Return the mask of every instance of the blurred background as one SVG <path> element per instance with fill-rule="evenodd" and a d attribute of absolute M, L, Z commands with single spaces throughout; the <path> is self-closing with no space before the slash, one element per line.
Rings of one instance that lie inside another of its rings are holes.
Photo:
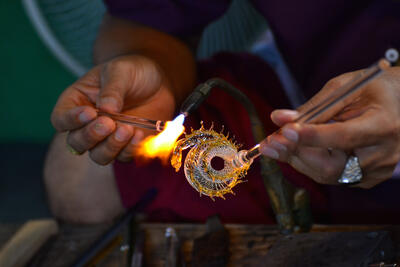
<path fill-rule="evenodd" d="M 53 5 L 56 1 L 27 1 L 3 0 L 0 3 L 0 109 L 0 209 L 0 222 L 9 222 L 22 221 L 29 219 L 49 216 L 50 212 L 47 206 L 42 180 L 42 169 L 47 147 L 52 138 L 54 131 L 50 123 L 50 114 L 58 96 L 65 88 L 75 80 L 81 68 L 73 70 L 68 62 L 63 64 L 57 59 L 43 40 L 43 34 L 39 35 L 40 25 L 31 23 L 37 15 L 48 22 L 46 29 L 63 45 L 68 44 L 74 51 L 73 42 L 78 38 L 67 35 L 73 28 L 75 34 L 81 25 L 85 23 L 84 19 L 76 20 L 73 24 L 64 22 L 73 15 L 75 7 L 102 5 L 101 1 L 66 1 L 62 4 Z M 90 54 L 81 47 L 74 47 L 87 54 L 82 66 L 90 64 Z M 88 48 L 91 45 L 95 33 L 82 39 Z M 57 29 L 57 23 L 64 25 L 64 28 Z M 100 18 L 101 13 L 95 15 Z"/>
<path fill-rule="evenodd" d="M 51 111 L 60 93 L 91 67 L 91 50 L 97 31 L 105 10 L 102 0 L 0 0 L 0 142 L 0 222 L 21 222 L 29 219 L 47 217 L 51 215 L 46 204 L 46 197 L 42 180 L 42 172 L 46 151 L 54 133 L 50 120 Z M 393 196 L 397 196 L 400 179 L 392 179 L 368 191 L 329 187 L 332 210 L 339 210 L 343 213 L 351 213 L 352 208 L 369 207 L 387 215 L 390 206 L 398 205 L 393 200 Z M 272 64 L 277 64 L 276 52 L 272 53 L 267 49 L 254 52 Z M 207 42 L 199 45 L 198 58 L 206 58 L 216 51 L 208 50 Z M 220 34 L 218 27 L 209 27 L 204 31 L 202 40 L 209 35 Z M 351 205 L 340 202 L 346 199 L 345 194 L 358 200 Z M 395 175 L 399 177 L 400 164 Z M 260 26 L 266 27 L 264 18 Z M 366 204 L 364 195 L 368 196 L 368 205 Z M 348 211 L 341 209 L 348 206 Z"/>

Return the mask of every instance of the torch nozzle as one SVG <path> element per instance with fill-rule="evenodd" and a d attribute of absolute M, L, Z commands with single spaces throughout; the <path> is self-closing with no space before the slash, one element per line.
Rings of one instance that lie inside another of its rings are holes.
<path fill-rule="evenodd" d="M 212 86 L 211 86 L 206 82 L 207 83 L 200 84 L 196 87 L 190 95 L 186 98 L 182 104 L 180 109 L 180 113 L 187 117 L 192 111 L 197 109 L 203 101 L 207 98 L 209 93 L 212 88 Z"/>

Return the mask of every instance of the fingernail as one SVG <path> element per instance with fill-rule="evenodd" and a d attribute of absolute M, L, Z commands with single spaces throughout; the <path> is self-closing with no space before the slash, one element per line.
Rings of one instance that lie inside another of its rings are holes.
<path fill-rule="evenodd" d="M 287 150 L 286 146 L 274 140 L 269 143 L 274 147 L 278 149 L 278 150 L 287 151 Z"/>
<path fill-rule="evenodd" d="M 298 136 L 297 132 L 291 129 L 284 128 L 282 131 L 283 136 L 287 138 L 289 140 L 293 142 L 297 142 L 298 140 Z"/>
<path fill-rule="evenodd" d="M 121 142 L 128 141 L 126 140 L 130 137 L 129 136 L 128 132 L 124 129 L 120 127 L 119 127 L 115 133 L 115 139 L 120 142 Z"/>
<path fill-rule="evenodd" d="M 138 144 L 143 140 L 144 134 L 142 131 L 138 130 L 137 129 L 131 141 L 131 144 L 136 145 Z"/>
<path fill-rule="evenodd" d="M 293 116 L 293 117 L 298 115 L 299 114 L 298 111 L 294 110 L 284 110 L 281 112 L 289 116 Z"/>
<path fill-rule="evenodd" d="M 110 133 L 110 130 L 106 128 L 104 124 L 100 123 L 96 123 L 94 127 L 95 132 L 100 135 L 103 136 L 104 136 Z"/>
<path fill-rule="evenodd" d="M 79 121 L 83 123 L 86 123 L 94 119 L 95 116 L 92 116 L 95 114 L 91 114 L 87 111 L 84 111 L 80 113 L 78 117 Z"/>
<path fill-rule="evenodd" d="M 279 155 L 277 151 L 267 146 L 263 146 L 261 149 L 262 154 L 267 156 L 273 159 L 278 159 L 279 157 Z"/>
<path fill-rule="evenodd" d="M 101 98 L 99 102 L 99 106 L 103 107 L 101 108 L 112 109 L 112 111 L 118 111 L 118 108 L 119 104 L 117 100 L 115 98 L 111 97 L 103 97 L 105 98 Z"/>

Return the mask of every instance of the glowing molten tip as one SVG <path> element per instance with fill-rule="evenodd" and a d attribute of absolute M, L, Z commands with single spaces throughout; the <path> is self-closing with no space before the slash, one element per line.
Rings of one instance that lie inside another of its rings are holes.
<path fill-rule="evenodd" d="M 157 157 L 165 161 L 167 161 L 176 141 L 180 135 L 184 132 L 184 128 L 183 123 L 185 118 L 183 114 L 181 114 L 172 121 L 167 122 L 163 131 L 157 135 L 148 137 L 142 142 L 139 150 L 139 154 L 145 157 L 153 158 Z"/>

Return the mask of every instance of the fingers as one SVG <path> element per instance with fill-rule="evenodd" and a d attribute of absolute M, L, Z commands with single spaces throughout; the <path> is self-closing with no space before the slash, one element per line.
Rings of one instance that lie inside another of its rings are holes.
<path fill-rule="evenodd" d="M 97 107 L 102 110 L 109 112 L 121 112 L 123 105 L 125 96 L 128 89 L 130 88 L 129 83 L 132 78 L 127 75 L 126 70 L 116 65 L 118 63 L 110 63 L 105 65 L 102 74 L 102 80 L 97 103 Z"/>
<path fill-rule="evenodd" d="M 153 63 L 143 57 L 133 55 L 114 59 L 103 66 L 101 78 L 101 86 L 96 104 L 99 109 L 109 112 L 120 112 L 125 104 L 136 105 L 142 101 L 148 99 L 154 92 L 160 88 L 158 71 L 155 67 Z"/>
<path fill-rule="evenodd" d="M 277 160 L 289 163 L 293 167 L 300 172 L 308 176 L 319 183 L 328 184 L 337 184 L 338 178 L 344 167 L 347 156 L 344 152 L 337 150 L 329 150 L 325 148 L 321 148 L 298 146 L 296 143 L 289 140 L 281 134 L 276 134 L 269 137 L 260 144 L 260 152 L 264 155 Z"/>
<path fill-rule="evenodd" d="M 271 113 L 271 118 L 273 122 L 277 125 L 281 127 L 285 124 L 295 121 L 299 117 L 301 113 L 311 109 L 316 106 L 333 96 L 337 88 L 341 87 L 351 80 L 355 78 L 360 72 L 351 72 L 339 76 L 331 80 L 313 97 L 303 105 L 298 108 L 297 111 L 293 110 L 284 109 L 276 110 Z M 341 109 L 347 104 L 348 100 L 346 102 L 342 101 L 342 102 L 335 105 L 334 109 L 320 117 L 318 121 L 325 121 L 333 117 L 337 111 Z"/>
<path fill-rule="evenodd" d="M 121 150 L 128 150 L 130 146 L 129 145 L 129 141 L 131 140 L 134 131 L 132 126 L 128 125 L 120 124 L 117 127 L 116 131 L 110 135 L 100 143 L 91 149 L 89 154 L 91 159 L 97 163 L 102 165 L 106 165 L 115 159 L 120 154 Z M 132 159 L 132 152 L 130 157 Z"/>
<path fill-rule="evenodd" d="M 260 149 L 261 153 L 273 159 L 276 159 L 284 162 L 288 162 L 289 154 L 294 154 L 296 149 L 296 143 L 292 142 L 280 134 L 274 134 L 270 136 L 260 144 Z"/>
<path fill-rule="evenodd" d="M 273 134 L 261 143 L 260 148 L 261 153 L 271 158 L 288 163 L 298 171 L 308 176 L 319 183 L 328 184 L 338 184 L 338 180 L 344 169 L 345 164 L 348 159 L 348 155 L 341 150 L 333 149 L 328 149 L 324 147 L 314 147 L 301 145 L 296 141 L 296 137 L 290 130 L 285 127 L 280 133 Z M 359 160 L 363 175 L 361 182 L 355 187 L 366 188 L 370 188 L 390 178 L 396 166 L 400 159 L 398 146 L 393 144 L 389 139 L 385 142 L 381 142 L 375 145 L 362 147 L 351 151 L 351 153 L 357 156 Z"/>
<path fill-rule="evenodd" d="M 388 128 L 390 124 L 387 124 L 381 117 L 374 114 L 364 114 L 364 115 L 354 119 L 343 122 L 338 122 L 323 124 L 292 124 L 286 125 L 282 131 L 291 132 L 295 139 L 296 135 L 298 145 L 329 148 L 334 148 L 346 151 L 351 151 L 358 147 L 369 146 L 379 142 L 384 137 L 388 135 Z"/>
<path fill-rule="evenodd" d="M 290 129 L 284 127 L 280 132 L 275 133 L 271 135 L 261 143 L 260 149 L 263 154 L 271 158 L 281 160 L 279 161 L 289 162 L 289 157 L 292 155 L 297 153 L 298 143 L 298 136 L 296 132 Z"/>
<path fill-rule="evenodd" d="M 358 184 L 354 186 L 357 187 L 365 189 L 369 189 L 377 185 L 378 184 L 383 182 L 392 177 L 393 172 L 394 168 L 390 167 L 385 167 L 367 172 L 363 171 L 363 176 L 361 182 Z"/>
<path fill-rule="evenodd" d="M 311 178 L 317 182 L 323 184 L 338 184 L 338 180 L 343 172 L 345 164 L 348 159 L 348 155 L 340 150 L 313 147 L 299 146 L 294 142 L 289 140 L 282 134 L 274 134 L 262 142 L 260 148 L 261 153 L 271 158 L 279 160 L 288 163 L 297 170 Z M 398 153 L 392 148 L 388 147 L 387 143 L 382 145 L 377 145 L 354 150 L 354 153 L 358 157 L 363 175 L 362 181 L 355 187 L 366 188 L 370 188 L 386 180 L 391 177 L 395 167 L 399 160 Z"/>
<path fill-rule="evenodd" d="M 68 131 L 77 129 L 82 127 L 97 117 L 97 112 L 94 106 L 96 95 L 98 94 L 99 82 L 99 65 L 91 70 L 70 86 L 64 90 L 64 92 L 59 97 L 51 115 L 51 121 L 54 127 L 59 131 Z"/>
<path fill-rule="evenodd" d="M 133 157 L 133 152 L 136 147 L 144 137 L 143 131 L 139 129 L 134 129 L 131 125 L 121 124 L 116 125 L 109 117 L 100 117 L 95 121 L 94 121 L 85 127 L 81 129 L 70 132 L 67 138 L 67 142 L 72 148 L 80 153 L 83 153 L 89 150 L 89 155 L 92 160 L 98 164 L 105 165 L 116 159 L 123 162 L 131 161 Z"/>
<path fill-rule="evenodd" d="M 79 106 L 64 112 L 61 110 L 55 110 L 52 114 L 51 119 L 52 123 L 57 130 L 62 132 L 65 131 L 74 130 L 82 127 L 97 117 L 97 112 L 93 107 L 87 106 Z"/>
<path fill-rule="evenodd" d="M 136 128 L 134 132 L 134 134 L 132 138 L 129 142 L 120 152 L 117 157 L 117 161 L 118 160 L 122 162 L 128 162 L 132 160 L 134 153 L 135 149 L 137 149 L 137 145 L 143 140 L 144 136 L 144 132 L 141 130 Z"/>
<path fill-rule="evenodd" d="M 271 114 L 271 118 L 278 126 L 282 127 L 280 131 L 262 142 L 259 150 L 266 156 L 289 163 L 295 168 L 318 182 L 335 184 L 342 173 L 350 152 L 358 156 L 363 173 L 363 180 L 357 187 L 369 188 L 391 177 L 393 171 L 400 158 L 399 131 L 397 100 L 397 91 L 385 83 L 377 81 L 364 90 L 356 92 L 352 97 L 338 102 L 321 117 L 316 120 L 306 124 L 294 123 L 297 115 L 290 111 L 278 110 Z M 304 105 L 298 109 L 299 115 L 316 106 L 325 99 L 334 97 L 337 93 L 337 89 L 345 84 L 357 75 L 362 75 L 361 71 L 340 76 L 327 83 L 319 93 Z M 321 124 L 314 124 L 328 121 L 333 118 L 341 120 L 336 122 Z"/>
<path fill-rule="evenodd" d="M 396 150 L 394 146 L 388 143 L 388 144 L 375 145 L 354 150 L 354 154 L 358 157 L 363 176 L 361 182 L 355 186 L 357 187 L 368 189 L 392 177 L 395 168 L 400 159 Z"/>
<path fill-rule="evenodd" d="M 347 159 L 347 155 L 343 151 L 337 150 L 330 150 L 321 148 L 307 147 L 298 148 L 298 152 L 296 156 L 290 158 L 289 163 L 299 171 L 307 175 L 311 178 L 318 183 L 325 184 L 338 185 L 338 180 L 344 168 Z"/>
<path fill-rule="evenodd" d="M 88 150 L 95 146 L 95 145 L 103 140 L 114 131 L 116 126 L 114 121 L 107 117 L 101 116 L 94 121 L 90 122 L 87 126 L 70 132 L 67 137 L 67 142 L 72 148 L 81 153 L 83 153 Z"/>
<path fill-rule="evenodd" d="M 284 124 L 295 121 L 299 115 L 298 111 L 285 109 L 278 109 L 280 110 L 276 110 L 271 113 L 271 118 L 274 123 L 280 127 L 282 127 Z"/>

